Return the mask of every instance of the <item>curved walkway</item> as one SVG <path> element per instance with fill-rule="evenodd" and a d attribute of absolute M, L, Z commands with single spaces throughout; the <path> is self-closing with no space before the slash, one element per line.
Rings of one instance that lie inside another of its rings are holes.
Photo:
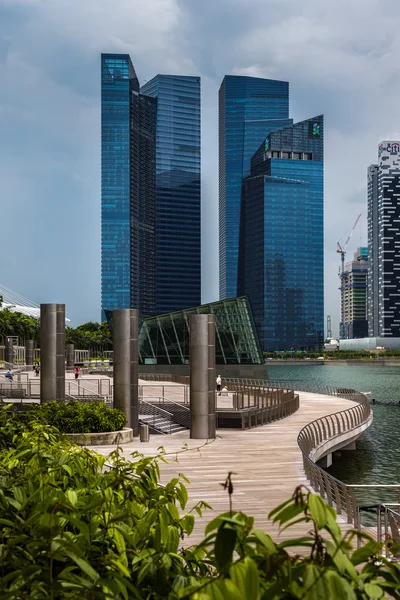
<path fill-rule="evenodd" d="M 204 443 L 200 440 L 190 440 L 188 432 L 170 436 L 152 436 L 149 443 L 132 442 L 123 446 L 124 455 L 128 457 L 133 451 L 139 451 L 147 455 L 156 455 L 158 446 L 163 445 L 170 461 L 167 465 L 160 462 L 161 481 L 165 482 L 181 473 L 190 479 L 188 509 L 202 499 L 213 507 L 213 511 L 205 511 L 202 519 L 197 518 L 195 530 L 188 540 L 193 543 L 202 540 L 205 524 L 218 514 L 229 510 L 228 496 L 220 484 L 224 482 L 229 471 L 236 474 L 233 478 L 234 489 L 233 507 L 255 517 L 255 525 L 281 540 L 305 535 L 309 529 L 303 523 L 285 531 L 278 537 L 277 528 L 273 527 L 267 516 L 272 509 L 290 497 L 296 487 L 301 484 L 309 486 L 304 473 L 302 455 L 297 443 L 298 432 L 310 422 L 325 415 L 352 407 L 354 403 L 348 400 L 330 396 L 300 392 L 300 408 L 295 414 L 280 421 L 250 430 L 218 430 L 217 439 L 196 450 Z M 104 455 L 110 453 L 113 447 L 93 447 Z M 180 452 L 187 443 L 189 450 Z M 342 521 L 344 529 L 351 527 Z M 177 451 L 179 462 L 175 462 Z"/>

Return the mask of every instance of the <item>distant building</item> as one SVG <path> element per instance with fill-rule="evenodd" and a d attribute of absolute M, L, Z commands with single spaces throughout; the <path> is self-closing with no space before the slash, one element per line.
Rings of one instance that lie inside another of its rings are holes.
<path fill-rule="evenodd" d="M 360 247 L 357 250 L 352 261 L 345 263 L 344 269 L 344 273 L 339 273 L 341 281 L 341 310 L 340 339 L 347 339 L 367 337 L 368 333 L 367 308 L 367 285 L 368 269 L 369 265 L 368 260 L 368 247 Z"/>
<path fill-rule="evenodd" d="M 144 317 L 201 304 L 200 182 L 200 77 L 158 75 L 141 88 L 129 55 L 125 54 L 101 54 L 101 145 L 102 167 L 101 187 L 102 223 L 101 296 L 102 320 L 106 311 L 121 308 L 137 308 Z"/>
<path fill-rule="evenodd" d="M 156 269 L 156 307 L 155 314 L 162 314 L 198 305 L 201 301 L 201 135 L 200 77 L 158 75 L 141 87 L 141 93 L 157 99 L 156 195 L 156 238 L 155 247 Z"/>
<path fill-rule="evenodd" d="M 370 261 L 368 277 L 368 335 L 372 337 L 400 337 L 400 176 L 400 142 L 384 141 L 379 146 L 377 165 L 371 165 L 368 170 L 368 241 Z"/>
<path fill-rule="evenodd" d="M 323 115 L 271 132 L 252 157 L 250 175 L 243 180 L 239 255 L 238 290 L 239 295 L 248 294 L 251 303 L 255 321 L 264 350 L 314 349 L 322 346 L 324 339 L 323 217 L 324 207 L 324 146 L 323 142 L 324 130 Z"/>
<path fill-rule="evenodd" d="M 155 270 L 154 247 L 155 223 L 155 155 L 156 133 L 156 101 L 139 93 L 139 82 L 129 55 L 113 54 L 101 54 L 101 219 L 102 223 L 101 286 L 102 321 L 105 317 L 104 309 L 138 308 L 142 314 L 155 314 Z"/>
<path fill-rule="evenodd" d="M 289 82 L 234 75 L 224 77 L 219 92 L 219 265 L 220 299 L 231 298 L 237 296 L 237 282 L 240 211 L 242 179 L 250 173 L 250 160 L 254 153 L 270 131 L 293 123 L 289 116 Z"/>

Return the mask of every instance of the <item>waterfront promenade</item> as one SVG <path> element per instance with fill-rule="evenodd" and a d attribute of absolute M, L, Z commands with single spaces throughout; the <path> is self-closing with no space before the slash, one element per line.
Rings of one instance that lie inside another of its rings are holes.
<path fill-rule="evenodd" d="M 272 525 L 267 516 L 272 509 L 290 497 L 296 487 L 302 484 L 310 487 L 304 475 L 302 456 L 296 440 L 299 432 L 309 422 L 328 414 L 354 407 L 354 402 L 335 397 L 300 392 L 300 408 L 295 414 L 282 420 L 250 430 L 218 430 L 216 439 L 207 443 L 200 440 L 190 440 L 188 432 L 168 436 L 152 435 L 149 443 L 142 443 L 138 440 L 121 446 L 126 457 L 136 450 L 146 455 L 157 455 L 159 446 L 164 446 L 169 464 L 160 463 L 161 482 L 164 483 L 182 473 L 190 480 L 188 510 L 201 500 L 208 502 L 214 510 L 205 512 L 202 519 L 197 518 L 195 530 L 190 538 L 192 542 L 199 542 L 203 536 L 205 524 L 218 514 L 229 510 L 228 494 L 221 486 L 229 471 L 236 474 L 232 477 L 234 486 L 233 507 L 255 517 L 255 526 L 267 531 L 276 539 L 283 540 L 307 534 L 309 527 L 301 524 L 285 531 L 279 537 L 277 528 Z M 113 448 L 95 446 L 95 450 L 107 455 Z M 343 528 L 347 530 L 350 526 L 339 518 Z"/>

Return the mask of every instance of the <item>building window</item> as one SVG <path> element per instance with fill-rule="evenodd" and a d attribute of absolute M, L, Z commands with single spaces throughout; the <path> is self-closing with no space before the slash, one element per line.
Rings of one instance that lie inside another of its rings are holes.
<path fill-rule="evenodd" d="M 272 151 L 272 158 L 280 158 L 280 152 L 278 151 Z"/>
<path fill-rule="evenodd" d="M 310 160 L 311 162 L 312 158 L 312 153 L 304 153 L 304 160 Z"/>
<path fill-rule="evenodd" d="M 302 158 L 302 153 L 297 152 L 293 152 L 292 154 L 292 158 L 295 160 L 301 160 Z"/>
<path fill-rule="evenodd" d="M 282 158 L 285 159 L 290 159 L 291 157 L 291 152 L 282 152 Z"/>

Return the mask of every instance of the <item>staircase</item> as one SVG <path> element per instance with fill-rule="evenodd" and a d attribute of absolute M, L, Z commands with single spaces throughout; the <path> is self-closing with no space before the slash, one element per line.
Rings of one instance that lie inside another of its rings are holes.
<path fill-rule="evenodd" d="M 153 403 L 148 402 L 141 399 L 139 402 L 139 423 L 147 424 L 153 433 L 165 434 L 170 435 L 184 431 L 188 428 L 177 421 L 173 413 L 166 409 L 163 404 L 163 408 Z"/>

